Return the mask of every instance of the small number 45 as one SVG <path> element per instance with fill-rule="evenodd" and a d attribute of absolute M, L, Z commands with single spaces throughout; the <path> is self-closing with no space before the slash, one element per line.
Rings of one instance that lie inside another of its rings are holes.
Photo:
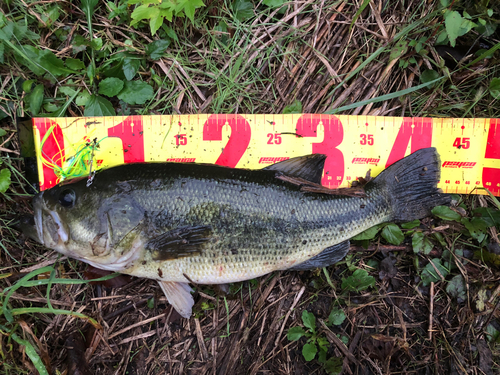
<path fill-rule="evenodd" d="M 453 147 L 455 147 L 459 149 L 469 149 L 470 145 L 470 138 L 463 138 L 457 137 L 459 138 L 456 138 L 453 144 Z"/>

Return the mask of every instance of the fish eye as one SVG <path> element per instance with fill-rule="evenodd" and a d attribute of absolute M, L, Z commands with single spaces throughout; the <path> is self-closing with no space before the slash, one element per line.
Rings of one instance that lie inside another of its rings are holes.
<path fill-rule="evenodd" d="M 73 206 L 75 202 L 76 198 L 76 196 L 75 192 L 71 189 L 64 189 L 60 194 L 58 200 L 61 205 L 68 208 Z"/>

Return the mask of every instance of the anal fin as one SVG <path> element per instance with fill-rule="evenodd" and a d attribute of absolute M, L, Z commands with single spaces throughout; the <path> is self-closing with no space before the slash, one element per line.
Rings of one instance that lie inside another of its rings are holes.
<path fill-rule="evenodd" d="M 350 246 L 349 240 L 348 240 L 332 246 L 325 249 L 320 253 L 306 261 L 288 269 L 298 271 L 302 271 L 325 267 L 332 265 L 338 262 L 343 259 L 349 250 Z"/>
<path fill-rule="evenodd" d="M 190 318 L 192 313 L 192 308 L 194 304 L 194 300 L 191 294 L 193 290 L 188 283 L 172 282 L 163 281 L 159 281 L 160 286 L 164 293 L 168 301 L 181 316 L 185 318 Z"/>

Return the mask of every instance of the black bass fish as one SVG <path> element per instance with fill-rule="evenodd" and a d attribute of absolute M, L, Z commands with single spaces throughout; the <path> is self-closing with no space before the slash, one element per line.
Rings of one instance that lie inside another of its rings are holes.
<path fill-rule="evenodd" d="M 34 218 L 32 236 L 45 246 L 99 268 L 157 280 L 169 301 L 183 317 L 189 318 L 194 303 L 189 283 L 221 284 L 251 279 L 278 270 L 306 270 L 331 265 L 341 260 L 349 250 L 349 238 L 373 226 L 387 221 L 402 222 L 426 217 L 435 205 L 449 204 L 450 197 L 440 193 L 436 186 L 440 176 L 439 156 L 433 147 L 419 150 L 392 165 L 364 186 L 363 196 L 331 195 L 320 184 L 325 155 L 313 155 L 287 160 L 260 170 L 233 169 L 212 165 L 169 163 L 132 164 L 118 166 L 98 172 L 89 188 L 86 179 L 61 184 L 38 194 L 33 198 Z"/>

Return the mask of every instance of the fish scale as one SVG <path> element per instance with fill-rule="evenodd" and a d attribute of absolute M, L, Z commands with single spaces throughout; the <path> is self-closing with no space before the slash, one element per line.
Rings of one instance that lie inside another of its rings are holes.
<path fill-rule="evenodd" d="M 450 203 L 450 197 L 440 193 L 436 186 L 440 176 L 440 161 L 435 148 L 421 149 L 392 165 L 361 189 L 347 191 L 354 196 L 343 195 L 344 191 L 330 191 L 319 186 L 325 159 L 324 155 L 313 155 L 286 160 L 261 170 L 232 169 L 213 165 L 170 163 L 135 164 L 118 166 L 97 173 L 89 188 L 85 179 L 62 184 L 38 194 L 33 200 L 35 229 L 26 228 L 28 234 L 50 248 L 99 268 L 157 280 L 168 300 L 182 316 L 189 317 L 194 303 L 188 283 L 217 284 L 247 280 L 273 271 L 291 269 L 306 270 L 331 265 L 342 259 L 349 249 L 349 238 L 373 226 L 388 221 L 410 221 L 425 217 L 435 205 Z"/>
<path fill-rule="evenodd" d="M 144 189 L 135 189 L 132 196 L 142 205 L 146 196 L 153 196 L 158 205 L 178 219 L 175 223 L 163 223 L 166 229 L 179 225 L 212 225 L 215 240 L 206 246 L 200 255 L 154 263 L 149 255 L 145 257 L 146 265 L 138 264 L 125 272 L 139 276 L 174 281 L 186 281 L 186 276 L 193 282 L 204 284 L 214 284 L 238 281 L 243 277 L 250 278 L 263 275 L 277 269 L 286 269 L 307 259 L 328 247 L 339 243 L 388 218 L 390 214 L 383 192 L 376 188 L 367 192 L 367 198 L 340 197 L 336 196 L 320 197 L 315 194 L 304 193 L 271 180 L 259 184 L 247 181 L 247 174 L 251 171 L 238 171 L 241 175 L 233 174 L 230 179 L 207 177 L 190 178 L 177 174 L 169 190 L 149 190 L 146 183 Z M 148 182 L 148 176 L 142 175 L 141 179 Z M 232 254 L 231 249 L 236 249 L 238 254 Z M 364 207 L 359 214 L 360 206 Z M 162 277 L 158 275 L 160 268 Z"/>

